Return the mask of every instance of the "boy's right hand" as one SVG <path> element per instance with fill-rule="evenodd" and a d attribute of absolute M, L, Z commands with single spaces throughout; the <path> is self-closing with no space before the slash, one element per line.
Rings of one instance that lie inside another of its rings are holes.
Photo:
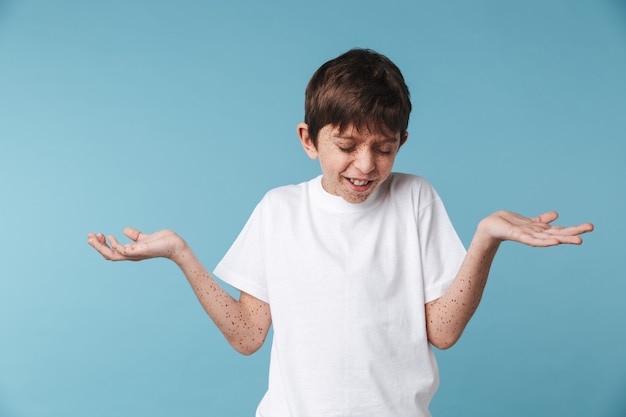
<path fill-rule="evenodd" d="M 103 234 L 88 233 L 88 244 L 101 254 L 106 260 L 117 261 L 125 260 L 136 261 L 147 259 L 162 257 L 176 261 L 176 257 L 186 248 L 186 242 L 174 232 L 170 230 L 162 230 L 152 234 L 145 234 L 136 229 L 128 227 L 124 229 L 124 234 L 134 242 L 132 242 L 124 245 L 120 244 L 114 236 L 108 236 L 108 242 Z"/>

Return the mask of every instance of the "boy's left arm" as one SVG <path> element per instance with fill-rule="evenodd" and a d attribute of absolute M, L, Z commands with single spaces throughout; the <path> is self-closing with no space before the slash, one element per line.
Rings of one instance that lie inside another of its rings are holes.
<path fill-rule="evenodd" d="M 581 244 L 582 240 L 579 235 L 593 230 L 593 225 L 589 223 L 568 227 L 553 226 L 549 224 L 558 218 L 557 212 L 548 212 L 534 218 L 529 218 L 507 211 L 499 211 L 481 221 L 469 247 L 465 258 L 453 282 L 443 296 L 426 304 L 426 317 L 428 341 L 439 349 L 447 349 L 456 343 L 479 304 L 485 287 L 492 262 L 501 242 L 507 240 L 516 241 L 531 246 L 543 247 L 564 244 Z"/>

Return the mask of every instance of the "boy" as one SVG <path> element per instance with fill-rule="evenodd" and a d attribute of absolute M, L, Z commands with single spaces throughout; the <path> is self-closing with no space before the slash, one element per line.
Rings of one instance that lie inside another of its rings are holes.
<path fill-rule="evenodd" d="M 579 235 L 594 229 L 590 223 L 564 228 L 549 225 L 558 215 L 552 211 L 531 219 L 509 212 L 500 211 L 482 220 L 466 253 L 437 194 L 424 179 L 412 175 L 391 173 L 395 156 L 408 137 L 407 128 L 411 106 L 408 89 L 398 68 L 388 59 L 372 50 L 352 50 L 322 65 L 313 76 L 306 90 L 305 121 L 296 128 L 306 155 L 320 161 L 322 175 L 306 183 L 278 188 L 267 193 L 214 273 L 242 292 L 238 301 L 226 293 L 208 273 L 182 238 L 170 230 L 147 234 L 128 227 L 123 233 L 133 241 L 123 246 L 112 236 L 89 234 L 88 243 L 109 260 L 139 260 L 157 257 L 169 258 L 181 268 L 209 316 L 237 351 L 250 355 L 263 344 L 271 323 L 274 327 L 268 390 L 257 409 L 257 416 L 270 417 L 390 416 L 399 417 L 429 416 L 428 405 L 438 385 L 438 373 L 431 345 L 445 350 L 457 341 L 480 301 L 492 261 L 502 240 L 511 240 L 534 246 L 582 243 Z"/>

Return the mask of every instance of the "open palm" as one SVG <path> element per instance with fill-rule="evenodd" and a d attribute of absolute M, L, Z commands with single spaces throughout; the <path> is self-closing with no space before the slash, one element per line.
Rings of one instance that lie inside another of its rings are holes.
<path fill-rule="evenodd" d="M 139 230 L 132 228 L 124 228 L 124 234 L 133 241 L 127 244 L 122 244 L 113 236 L 108 236 L 108 242 L 104 235 L 91 233 L 88 234 L 88 244 L 98 251 L 105 259 L 115 261 L 125 260 L 138 261 L 146 259 L 162 257 L 172 259 L 183 246 L 184 242 L 176 233 L 170 230 L 163 230 L 150 234 L 141 233 Z"/>
<path fill-rule="evenodd" d="M 548 246 L 553 246 L 561 244 L 582 244 L 582 239 L 579 235 L 592 231 L 594 227 L 591 223 L 584 223 L 579 225 L 566 227 L 550 224 L 558 218 L 558 213 L 553 211 L 547 212 L 533 218 L 528 218 L 509 211 L 499 211 L 484 219 L 481 223 L 482 228 L 493 238 L 500 240 L 507 240 L 516 241 L 531 246 L 543 247 Z"/>

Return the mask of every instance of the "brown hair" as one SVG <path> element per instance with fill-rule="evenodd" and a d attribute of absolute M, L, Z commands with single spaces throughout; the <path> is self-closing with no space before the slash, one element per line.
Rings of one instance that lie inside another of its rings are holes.
<path fill-rule="evenodd" d="M 409 90 L 399 69 L 393 62 L 383 55 L 368 49 L 353 49 L 325 63 L 314 74 L 306 87 L 305 108 L 305 122 L 308 126 L 309 134 L 315 144 L 320 129 L 328 124 L 339 127 L 341 131 L 349 125 L 354 125 L 356 129 L 365 128 L 375 132 L 398 132 L 402 135 L 406 134 L 411 106 Z"/>

